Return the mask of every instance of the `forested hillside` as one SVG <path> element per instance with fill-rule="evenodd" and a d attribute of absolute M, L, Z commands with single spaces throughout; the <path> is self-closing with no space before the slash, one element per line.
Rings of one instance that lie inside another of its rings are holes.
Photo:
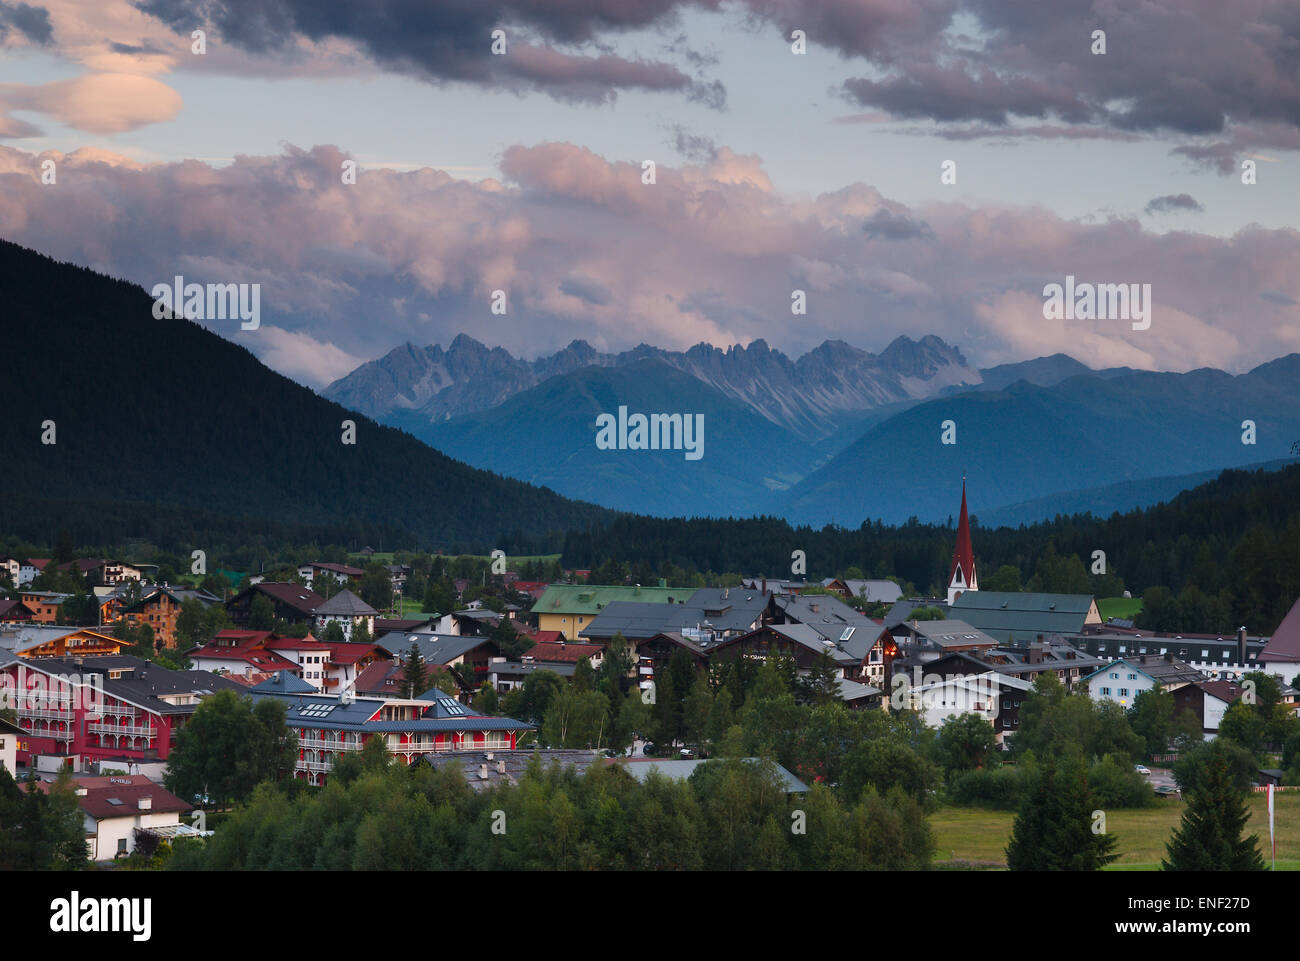
<path fill-rule="evenodd" d="M 231 524 L 253 536 L 282 532 L 302 541 L 322 537 L 337 541 L 387 528 L 391 544 L 430 547 L 460 543 L 520 550 L 559 540 L 559 531 L 603 518 L 607 511 L 457 463 L 410 436 L 356 415 L 263 366 L 250 352 L 187 320 L 153 318 L 151 297 L 139 287 L 0 241 L 0 289 L 4 296 L 6 415 L 0 423 L 6 467 L 0 526 L 8 534 L 50 543 L 66 528 L 75 543 L 105 544 L 147 533 L 157 543 L 180 539 L 168 525 L 210 534 Z M 342 421 L 356 421 L 356 445 L 342 444 Z M 54 444 L 41 443 L 45 421 L 55 422 Z"/>

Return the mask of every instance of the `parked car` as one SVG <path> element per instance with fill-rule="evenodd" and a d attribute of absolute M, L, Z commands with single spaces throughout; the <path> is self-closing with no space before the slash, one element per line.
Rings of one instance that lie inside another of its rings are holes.
<path fill-rule="evenodd" d="M 1150 769 L 1145 766 L 1141 764 L 1137 764 L 1135 767 L 1136 772 L 1144 776 L 1149 776 L 1151 773 Z"/>

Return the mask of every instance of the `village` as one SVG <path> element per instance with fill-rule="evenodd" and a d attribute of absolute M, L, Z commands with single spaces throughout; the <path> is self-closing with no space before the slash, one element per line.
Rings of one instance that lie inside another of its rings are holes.
<path fill-rule="evenodd" d="M 507 569 L 498 579 L 514 602 L 489 606 L 476 599 L 446 612 L 399 618 L 369 605 L 355 592 L 366 570 L 333 562 L 304 563 L 290 580 L 257 579 L 223 599 L 194 587 L 152 583 L 148 566 L 83 558 L 65 564 L 96 581 L 97 624 L 65 625 L 59 609 L 70 595 L 30 589 L 49 559 L 4 559 L 16 595 L 0 604 L 0 708 L 13 712 L 0 723 L 0 767 L 47 790 L 58 776 L 72 777 L 85 820 L 88 857 L 99 862 L 132 855 L 141 836 L 156 842 L 210 835 L 195 811 L 214 799 L 178 796 L 162 786 L 179 737 L 205 701 L 224 691 L 277 706 L 296 741 L 292 777 L 314 787 L 327 784 L 338 760 L 378 742 L 389 757 L 404 766 L 458 764 L 474 790 L 516 781 L 533 756 L 577 769 L 616 763 L 640 779 L 650 770 L 683 779 L 704 762 L 698 741 L 684 736 L 656 746 L 639 730 L 619 742 L 604 733 L 577 745 L 566 731 L 560 742 L 539 713 L 519 717 L 543 679 L 576 688 L 584 674 L 609 673 L 650 713 L 681 664 L 695 677 L 778 660 L 822 702 L 831 701 L 852 712 L 912 712 L 930 729 L 967 714 L 990 726 L 996 751 L 1009 751 L 1020 727 L 1022 705 L 1048 673 L 1064 688 L 1130 710 L 1145 691 L 1171 693 L 1176 714 L 1202 738 L 1212 740 L 1232 705 L 1251 698 L 1254 674 L 1272 677 L 1286 712 L 1300 713 L 1300 692 L 1291 686 L 1300 667 L 1300 600 L 1270 636 L 1172 634 L 1136 629 L 1130 619 L 1103 620 L 1093 596 L 980 590 L 964 487 L 946 596 L 908 598 L 895 580 L 830 577 L 815 581 L 759 574 L 727 587 L 586 583 L 587 571 L 569 571 L 557 582 L 526 581 Z M 222 611 L 221 626 L 205 643 L 182 650 L 181 615 L 201 609 Z M 805 792 L 810 771 L 779 769 L 789 794 Z M 148 625 L 159 657 L 131 654 L 142 626 Z M 398 592 L 411 572 L 400 564 L 384 568 Z M 1263 768 L 1257 783 L 1280 784 L 1284 771 Z"/>

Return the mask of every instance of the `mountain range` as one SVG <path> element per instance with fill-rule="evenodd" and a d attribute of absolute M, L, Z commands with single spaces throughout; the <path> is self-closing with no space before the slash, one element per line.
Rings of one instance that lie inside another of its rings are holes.
<path fill-rule="evenodd" d="M 461 334 L 448 349 L 401 347 L 327 387 L 324 395 L 403 429 L 459 460 L 608 507 L 662 516 L 780 516 L 796 524 L 856 526 L 866 519 L 941 521 L 952 515 L 963 475 L 984 518 L 1014 525 L 1093 505 L 1098 512 L 1152 504 L 1220 470 L 1284 458 L 1300 432 L 1300 355 L 1289 355 L 1238 376 L 1210 369 L 1168 374 L 1120 368 L 1094 370 L 1063 353 L 981 370 L 969 366 L 959 350 L 936 337 L 898 338 L 877 356 L 840 341 L 828 341 L 794 361 L 761 341 L 724 350 L 702 344 L 680 353 L 642 345 L 621 354 L 601 354 L 581 340 L 550 356 L 527 362 Z M 601 451 L 595 446 L 596 418 L 623 406 L 630 412 L 701 413 L 706 425 L 706 456 L 688 463 L 675 451 Z M 1254 421 L 1255 444 L 1243 443 L 1243 421 Z M 942 443 L 942 424 L 953 421 L 955 443 Z"/>

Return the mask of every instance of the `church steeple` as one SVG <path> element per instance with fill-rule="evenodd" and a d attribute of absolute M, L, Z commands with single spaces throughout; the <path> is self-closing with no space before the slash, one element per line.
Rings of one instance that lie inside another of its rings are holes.
<path fill-rule="evenodd" d="M 963 476 L 962 496 L 959 521 L 948 590 L 948 602 L 950 606 L 961 593 L 967 590 L 978 590 L 978 585 L 969 526 L 965 484 L 965 477 Z"/>

